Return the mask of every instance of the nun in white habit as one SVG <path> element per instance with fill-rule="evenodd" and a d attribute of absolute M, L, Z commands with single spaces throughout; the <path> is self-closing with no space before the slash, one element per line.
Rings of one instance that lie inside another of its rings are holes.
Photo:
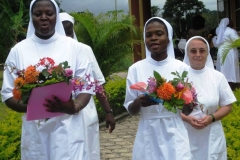
<path fill-rule="evenodd" d="M 234 41 L 239 38 L 237 31 L 230 27 L 233 27 L 231 22 L 230 22 L 228 18 L 223 18 L 220 23 L 218 27 L 216 28 L 216 32 L 217 38 L 214 46 L 218 48 L 217 60 L 216 65 L 216 69 L 225 75 L 226 78 L 229 83 L 230 81 L 230 86 L 233 87 L 231 83 L 240 83 L 239 60 L 239 52 L 237 48 L 231 49 L 228 54 L 226 58 L 224 63 L 222 65 L 222 58 L 223 54 L 224 46 L 223 44 L 227 45 L 232 43 Z"/>
<path fill-rule="evenodd" d="M 92 94 L 94 94 L 93 89 L 88 90 L 77 91 L 74 96 L 76 101 L 69 99 L 69 101 L 65 103 L 60 100 L 56 97 L 54 97 L 55 100 L 46 101 L 45 107 L 48 111 L 55 112 L 64 112 L 65 115 L 51 118 L 45 121 L 45 119 L 39 120 L 27 121 L 25 114 L 22 117 L 21 153 L 21 160 L 87 160 L 85 137 L 85 128 L 81 109 L 85 107 L 88 103 Z M 93 76 L 91 71 L 92 65 L 84 51 L 84 46 L 81 44 L 70 38 L 65 36 L 63 27 L 58 15 L 59 11 L 59 8 L 54 0 L 32 0 L 30 6 L 30 20 L 26 39 L 15 45 L 11 50 L 7 58 L 6 63 L 21 70 L 31 65 L 37 64 L 40 59 L 44 57 L 51 57 L 57 65 L 62 62 L 67 61 L 73 71 L 74 78 L 83 78 L 87 75 Z M 1 91 L 2 101 L 6 103 L 7 106 L 16 111 L 21 112 L 26 112 L 28 106 L 20 103 L 18 103 L 13 97 L 12 90 L 14 86 L 13 84 L 16 74 L 12 73 L 10 75 L 11 69 L 7 67 L 4 73 L 3 87 Z"/>
<path fill-rule="evenodd" d="M 91 97 L 89 104 L 82 110 L 83 114 L 84 122 L 86 129 L 85 131 L 88 159 L 91 160 L 100 160 L 100 152 L 99 131 L 99 124 L 97 112 L 93 97 Z M 92 50 L 90 46 L 86 45 L 84 45 L 84 47 L 86 52 L 85 53 L 89 58 L 93 65 L 93 69 L 92 70 L 94 79 L 98 81 L 98 85 L 102 85 L 105 83 L 105 79 L 101 71 L 97 61 Z M 74 18 L 70 15 L 64 12 L 59 14 L 59 16 L 63 24 L 65 31 L 66 35 L 73 38 L 77 41 L 77 38 L 75 32 L 73 28 L 74 22 Z M 99 94 L 101 93 L 96 93 L 96 95 L 100 102 L 104 101 L 105 102 L 100 104 L 103 106 L 104 111 L 111 111 L 110 103 L 106 100 L 108 99 L 102 95 Z M 106 115 L 106 119 L 107 129 L 110 124 L 110 132 L 114 131 L 115 126 L 115 122 L 114 117 L 112 113 L 107 113 Z M 71 22 L 71 24 L 68 23 Z"/>
<path fill-rule="evenodd" d="M 181 114 L 188 133 L 190 144 L 191 152 L 194 160 L 227 160 L 227 155 L 226 142 L 224 133 L 222 125 L 220 120 L 226 116 L 230 113 L 232 107 L 232 103 L 236 101 L 236 99 L 224 75 L 214 69 L 212 59 L 209 52 L 209 47 L 208 43 L 204 38 L 199 36 L 196 36 L 189 39 L 186 45 L 185 50 L 185 56 L 183 62 L 189 65 L 188 74 L 189 82 L 192 82 L 196 90 L 198 100 L 199 104 L 193 110 L 191 114 L 187 116 L 183 114 Z"/>
<path fill-rule="evenodd" d="M 144 96 L 142 92 L 130 89 L 130 86 L 138 82 L 143 82 L 147 83 L 148 78 L 153 77 L 153 71 L 155 70 L 168 80 L 172 80 L 175 76 L 170 73 L 177 71 L 181 74 L 185 70 L 187 69 L 187 65 L 174 58 L 174 52 L 172 40 L 173 33 L 171 25 L 164 19 L 157 17 L 153 17 L 146 22 L 144 29 L 144 40 L 146 48 L 146 59 L 137 62 L 129 67 L 127 78 L 126 91 L 126 95 L 124 105 L 130 115 L 138 115 L 140 112 L 140 118 L 137 132 L 134 144 L 132 158 L 134 160 L 190 160 L 191 158 L 188 136 L 179 112 L 177 114 L 170 112 L 161 104 L 150 101 L 147 96 Z"/>

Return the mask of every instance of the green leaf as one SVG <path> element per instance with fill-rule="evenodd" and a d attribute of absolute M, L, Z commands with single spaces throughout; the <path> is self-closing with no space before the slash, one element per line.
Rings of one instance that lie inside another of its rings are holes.
<path fill-rule="evenodd" d="M 64 69 L 65 69 L 69 67 L 68 64 L 68 62 L 66 60 L 64 63 L 63 61 Z"/>
<path fill-rule="evenodd" d="M 171 72 L 171 74 L 176 75 L 176 73 L 175 72 Z"/>
<path fill-rule="evenodd" d="M 61 82 L 60 81 L 54 78 L 53 78 L 51 79 L 50 79 L 44 82 L 43 84 L 46 85 L 53 84 Z"/>
<path fill-rule="evenodd" d="M 158 81 L 156 82 L 161 82 L 162 80 L 162 78 L 160 74 L 154 70 L 154 74 L 153 72 L 155 79 Z"/>
<path fill-rule="evenodd" d="M 230 50 L 236 48 L 240 47 L 240 38 L 238 38 L 238 39 L 234 41 L 230 44 L 228 43 L 230 42 L 224 42 L 223 45 L 223 53 L 221 59 L 222 59 L 221 64 L 222 65 L 223 65 L 228 54 Z"/>
<path fill-rule="evenodd" d="M 47 77 L 51 74 L 46 70 L 48 69 L 43 69 L 42 72 L 42 76 L 43 74 L 46 78 Z"/>
<path fill-rule="evenodd" d="M 187 77 L 188 72 L 186 71 L 185 70 L 182 74 L 182 77 L 183 79 Z"/>

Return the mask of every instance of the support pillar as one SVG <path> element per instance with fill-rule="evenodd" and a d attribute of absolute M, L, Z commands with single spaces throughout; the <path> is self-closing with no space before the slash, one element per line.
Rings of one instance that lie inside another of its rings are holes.
<path fill-rule="evenodd" d="M 144 25 L 147 20 L 151 17 L 151 0 L 129 0 L 129 10 L 131 15 L 135 16 L 136 20 L 136 24 L 141 30 L 143 32 Z M 140 43 L 142 44 L 136 44 L 135 43 L 133 53 L 134 51 L 133 57 L 133 61 L 134 63 L 145 58 L 145 48 L 144 43 Z"/>

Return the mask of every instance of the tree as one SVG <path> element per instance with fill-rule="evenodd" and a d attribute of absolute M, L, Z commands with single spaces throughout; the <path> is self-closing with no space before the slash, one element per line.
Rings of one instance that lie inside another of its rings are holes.
<path fill-rule="evenodd" d="M 75 30 L 79 41 L 84 43 L 88 45 L 92 48 L 99 65 L 105 77 L 108 77 L 113 71 L 115 65 L 125 57 L 133 52 L 133 43 L 141 42 L 140 41 L 138 29 L 134 24 L 135 19 L 133 16 L 121 14 L 119 10 L 117 15 L 112 11 L 105 14 L 102 13 L 96 16 L 91 13 L 87 11 L 88 12 L 82 13 L 74 13 L 70 14 L 75 18 Z"/>
<path fill-rule="evenodd" d="M 159 14 L 162 9 L 161 9 L 157 6 L 151 6 L 151 15 L 152 17 L 159 16 Z"/>
<path fill-rule="evenodd" d="M 9 52 L 11 47 L 17 42 L 18 42 L 20 37 L 25 37 L 26 32 L 27 24 L 29 18 L 27 9 L 25 9 L 26 1 L 22 0 L 2 0 L 0 3 L 0 11 L 1 9 L 0 16 L 0 21 L 1 25 L 0 36 L 1 36 L 0 43 L 0 50 L 1 56 L 0 63 L 4 62 Z M 28 7 L 30 3 L 30 0 L 28 0 Z"/>
<path fill-rule="evenodd" d="M 193 16 L 201 13 L 204 8 L 204 6 L 203 2 L 196 0 L 166 0 L 165 4 L 163 8 L 164 11 L 162 15 L 166 19 L 172 24 L 175 31 L 176 32 L 181 32 L 182 30 L 186 30 L 181 26 L 183 25 L 182 22 L 184 22 L 184 19 L 191 20 Z"/>
<path fill-rule="evenodd" d="M 209 30 L 210 30 L 217 27 L 219 23 L 219 20 L 217 19 L 218 15 L 218 11 L 216 10 L 203 9 L 202 11 L 202 15 L 205 19 L 205 27 Z"/>

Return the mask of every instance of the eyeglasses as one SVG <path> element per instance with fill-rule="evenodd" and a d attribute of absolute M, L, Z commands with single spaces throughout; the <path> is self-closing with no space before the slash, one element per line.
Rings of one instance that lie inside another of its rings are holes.
<path fill-rule="evenodd" d="M 208 51 L 204 49 L 191 49 L 189 52 L 193 54 L 196 54 L 198 51 L 201 55 L 201 53 L 206 53 Z"/>

